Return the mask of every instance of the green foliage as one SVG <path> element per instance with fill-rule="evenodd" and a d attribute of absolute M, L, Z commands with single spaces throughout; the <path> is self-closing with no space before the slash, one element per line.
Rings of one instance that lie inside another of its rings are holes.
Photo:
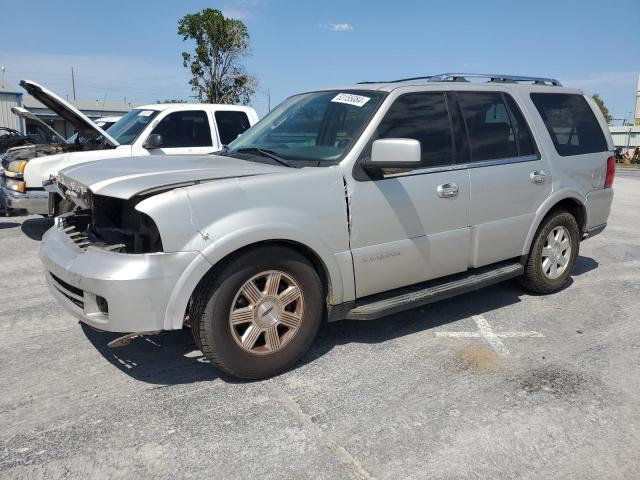
<path fill-rule="evenodd" d="M 198 13 L 185 15 L 179 22 L 178 33 L 184 40 L 195 40 L 195 49 L 193 53 L 182 52 L 183 65 L 190 70 L 193 77 L 189 82 L 198 99 L 206 103 L 248 104 L 257 87 L 257 79 L 248 74 L 240 62 L 242 58 L 249 54 L 249 36 L 246 27 L 242 21 L 225 17 L 219 10 L 207 8 Z"/>
<path fill-rule="evenodd" d="M 594 100 L 600 109 L 607 123 L 611 123 L 612 117 L 610 114 L 608 109 L 605 105 L 603 100 L 601 99 L 599 94 L 594 94 L 593 97 Z"/>

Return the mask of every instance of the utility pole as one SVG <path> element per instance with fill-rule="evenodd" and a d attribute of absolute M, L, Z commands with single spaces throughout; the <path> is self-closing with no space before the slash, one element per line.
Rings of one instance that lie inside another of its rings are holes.
<path fill-rule="evenodd" d="M 74 70 L 72 66 L 71 68 L 72 84 L 73 98 L 74 102 L 76 99 L 75 80 L 74 75 Z"/>
<path fill-rule="evenodd" d="M 3 66 L 1 67 L 2 73 L 2 83 L 1 87 L 4 88 L 5 84 L 5 66 Z"/>
<path fill-rule="evenodd" d="M 268 102 L 268 112 L 272 111 L 271 110 L 271 98 L 270 91 L 269 87 L 267 92 Z"/>

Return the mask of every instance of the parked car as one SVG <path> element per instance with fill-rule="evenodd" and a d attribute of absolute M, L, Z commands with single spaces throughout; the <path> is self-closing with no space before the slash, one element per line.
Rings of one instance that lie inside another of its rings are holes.
<path fill-rule="evenodd" d="M 106 131 L 96 125 L 71 105 L 42 87 L 27 90 L 45 105 L 57 105 L 68 109 L 62 118 L 69 119 L 76 118 L 75 123 L 92 127 L 93 133 L 86 134 L 81 129 L 81 137 L 100 138 L 100 148 L 84 148 L 80 151 L 66 151 L 62 153 L 35 158 L 25 163 L 6 161 L 5 175 L 11 175 L 10 185 L 0 185 L 0 200 L 9 208 L 26 209 L 29 213 L 54 216 L 69 209 L 69 203 L 54 195 L 51 200 L 43 185 L 62 168 L 99 159 L 130 157 L 137 155 L 150 155 L 159 160 L 160 156 L 176 154 L 204 154 L 221 150 L 223 146 L 236 138 L 259 119 L 252 107 L 209 104 L 154 104 L 133 109 Z M 83 142 L 76 137 L 75 142 Z"/>
<path fill-rule="evenodd" d="M 556 292 L 568 283 L 581 242 L 605 229 L 612 201 L 615 166 L 612 141 L 604 118 L 592 99 L 551 79 L 494 75 L 480 84 L 481 75 L 445 75 L 310 92 L 290 97 L 218 156 L 178 156 L 162 164 L 151 158 L 113 160 L 67 168 L 58 175 L 57 186 L 79 209 L 60 217 L 44 237 L 40 252 L 51 292 L 66 309 L 88 325 L 105 331 L 146 333 L 190 327 L 199 348 L 215 366 L 240 378 L 263 378 L 292 366 L 307 351 L 323 319 L 374 319 L 516 277 L 528 291 L 544 294 Z"/>
<path fill-rule="evenodd" d="M 132 110 L 108 130 L 118 144 L 115 148 L 107 150 L 55 155 L 35 160 L 27 165 L 24 172 L 24 177 L 27 187 L 31 185 L 44 185 L 47 195 L 38 205 L 27 208 L 29 212 L 35 214 L 44 211 L 51 216 L 66 212 L 74 206 L 68 202 L 64 202 L 61 196 L 56 194 L 51 179 L 57 175 L 58 171 L 66 167 L 99 160 L 139 156 L 152 156 L 156 162 L 165 161 L 171 164 L 172 158 L 167 156 L 186 154 L 190 155 L 207 154 L 219 151 L 258 121 L 258 116 L 253 107 L 215 104 L 167 103 L 142 106 Z"/>
<path fill-rule="evenodd" d="M 40 140 L 31 141 L 22 146 L 9 149 L 0 158 L 2 169 L 0 176 L 0 206 L 7 212 L 14 210 L 31 210 L 39 214 L 46 214 L 48 205 L 48 193 L 44 191 L 42 184 L 33 185 L 25 183 L 24 174 L 26 166 L 32 159 L 61 153 L 114 148 L 113 139 L 98 125 L 66 101 L 35 82 L 23 80 L 19 83 L 28 93 L 72 125 L 77 134 L 67 139 L 38 117 L 22 107 L 13 107 L 12 112 L 36 125 L 39 131 L 43 133 Z M 96 121 L 107 127 L 113 117 L 106 117 L 110 120 L 100 119 Z"/>

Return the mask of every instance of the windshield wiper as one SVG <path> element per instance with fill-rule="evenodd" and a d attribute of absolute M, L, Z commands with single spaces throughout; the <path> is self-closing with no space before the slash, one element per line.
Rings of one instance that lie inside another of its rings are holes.
<path fill-rule="evenodd" d="M 288 167 L 292 167 L 287 162 L 274 151 L 257 147 L 246 147 L 235 150 L 240 153 L 253 153 L 251 152 L 257 153 L 265 157 L 267 157 L 277 162 L 282 165 Z"/>

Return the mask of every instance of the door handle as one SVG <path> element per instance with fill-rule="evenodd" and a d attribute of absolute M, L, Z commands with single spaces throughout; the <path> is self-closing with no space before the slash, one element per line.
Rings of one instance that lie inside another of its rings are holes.
<path fill-rule="evenodd" d="M 437 186 L 437 193 L 440 198 L 449 198 L 457 196 L 459 192 L 459 186 L 455 183 L 451 182 L 447 183 Z"/>
<path fill-rule="evenodd" d="M 546 173 L 542 170 L 537 170 L 530 173 L 530 181 L 535 184 L 544 184 L 546 180 Z"/>

